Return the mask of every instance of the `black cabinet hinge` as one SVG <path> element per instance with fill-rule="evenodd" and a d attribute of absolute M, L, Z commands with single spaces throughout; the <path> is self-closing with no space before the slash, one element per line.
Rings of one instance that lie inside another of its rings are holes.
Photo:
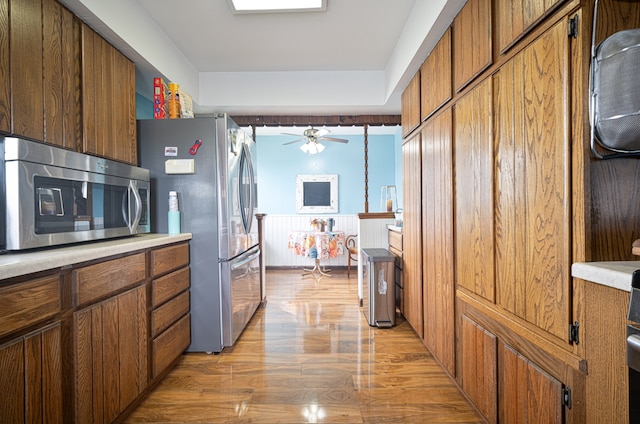
<path fill-rule="evenodd" d="M 576 320 L 574 323 L 569 325 L 569 342 L 573 344 L 579 344 L 579 324 Z"/>
<path fill-rule="evenodd" d="M 571 388 L 566 386 L 562 388 L 562 394 L 563 398 L 562 401 L 563 405 L 567 407 L 569 409 L 571 409 L 572 405 L 572 399 Z"/>
<path fill-rule="evenodd" d="M 578 16 L 577 14 L 572 18 L 570 18 L 568 23 L 569 28 L 568 29 L 568 36 L 573 38 L 577 38 L 578 36 Z"/>

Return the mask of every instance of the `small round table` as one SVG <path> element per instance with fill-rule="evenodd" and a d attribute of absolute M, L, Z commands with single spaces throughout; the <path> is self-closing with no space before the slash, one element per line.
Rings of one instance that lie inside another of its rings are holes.
<path fill-rule="evenodd" d="M 313 269 L 304 269 L 303 276 L 312 275 L 316 272 L 323 276 L 332 276 L 326 272 L 331 270 L 322 270 L 320 266 L 320 259 L 324 259 L 333 258 L 344 254 L 345 248 L 345 233 L 340 231 L 323 232 L 311 230 L 312 231 L 294 231 L 290 233 L 288 244 L 289 249 L 295 254 L 299 256 L 304 256 L 315 259 L 315 263 Z"/>

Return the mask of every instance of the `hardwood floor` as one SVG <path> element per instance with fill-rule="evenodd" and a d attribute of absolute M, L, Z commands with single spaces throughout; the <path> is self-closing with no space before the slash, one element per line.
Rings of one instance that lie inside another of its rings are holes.
<path fill-rule="evenodd" d="M 433 358 L 403 318 L 398 318 L 396 327 L 385 329 L 370 328 L 358 306 L 357 278 L 346 279 L 346 273 L 335 271 L 332 278 L 301 278 L 300 271 L 267 271 L 267 305 L 258 310 L 236 344 L 217 355 L 187 353 L 178 365 L 128 418 L 128 423 L 387 423 L 484 423 L 481 418 Z"/>

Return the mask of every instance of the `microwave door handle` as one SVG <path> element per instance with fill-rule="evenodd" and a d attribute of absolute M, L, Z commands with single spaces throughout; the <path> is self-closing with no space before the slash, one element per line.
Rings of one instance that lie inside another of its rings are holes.
<path fill-rule="evenodd" d="M 126 191 L 123 195 L 122 208 L 122 216 L 131 234 L 135 234 L 141 216 L 142 210 L 141 198 L 138 192 L 136 181 L 130 180 Z M 131 200 L 132 196 L 135 201 L 135 213 L 131 214 Z"/>
<path fill-rule="evenodd" d="M 137 184 L 136 180 L 130 180 L 129 187 L 128 191 L 132 194 L 135 201 L 135 211 L 134 218 L 131 222 L 129 226 L 130 232 L 133 234 L 137 233 L 137 229 L 139 222 L 141 218 L 142 210 L 142 201 L 138 191 Z"/>

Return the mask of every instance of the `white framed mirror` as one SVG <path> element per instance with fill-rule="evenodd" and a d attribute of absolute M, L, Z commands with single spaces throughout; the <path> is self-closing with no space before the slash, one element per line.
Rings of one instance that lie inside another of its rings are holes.
<path fill-rule="evenodd" d="M 338 174 L 303 174 L 296 176 L 296 211 L 301 214 L 310 213 L 338 213 Z"/>

